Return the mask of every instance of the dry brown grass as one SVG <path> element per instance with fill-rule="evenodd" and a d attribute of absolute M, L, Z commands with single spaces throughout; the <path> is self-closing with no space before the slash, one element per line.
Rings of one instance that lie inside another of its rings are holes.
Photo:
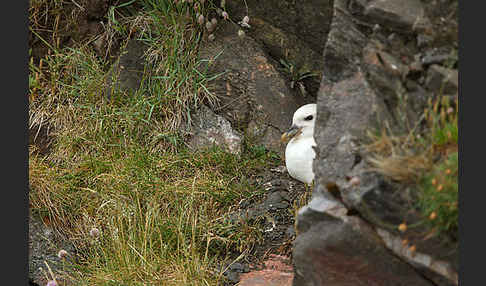
<path fill-rule="evenodd" d="M 368 134 L 372 142 L 365 147 L 370 156 L 366 159 L 371 165 L 370 171 L 377 172 L 396 181 L 407 183 L 412 183 L 418 181 L 425 171 L 430 169 L 432 163 L 430 150 L 422 149 L 417 153 L 418 148 L 413 144 L 417 144 L 416 138 L 414 134 L 409 134 L 405 136 L 390 136 L 388 131 L 384 129 L 379 136 Z"/>
<path fill-rule="evenodd" d="M 382 129 L 379 135 L 368 133 L 371 142 L 366 147 L 367 152 L 369 152 L 368 160 L 372 165 L 371 170 L 382 174 L 394 180 L 409 183 L 418 182 L 423 175 L 432 168 L 434 159 L 439 155 L 457 151 L 457 98 L 454 103 L 455 108 L 451 107 L 448 97 L 439 97 L 433 102 L 429 100 L 429 107 L 424 110 L 424 120 L 427 127 L 422 135 L 416 128 L 407 131 L 410 133 L 395 136 L 389 128 Z"/>
<path fill-rule="evenodd" d="M 370 170 L 383 174 L 385 176 L 397 181 L 408 183 L 417 182 L 426 171 L 430 169 L 431 165 L 431 161 L 428 157 L 423 155 L 411 156 L 398 156 L 376 156 L 368 158 L 368 160 L 373 166 Z"/>

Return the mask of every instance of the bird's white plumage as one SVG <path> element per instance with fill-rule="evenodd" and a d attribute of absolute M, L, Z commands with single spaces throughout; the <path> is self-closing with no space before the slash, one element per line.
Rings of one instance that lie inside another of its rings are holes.
<path fill-rule="evenodd" d="M 312 147 L 316 145 L 313 135 L 314 133 L 314 127 L 316 115 L 316 104 L 306 104 L 295 111 L 292 122 L 292 128 L 297 128 L 301 131 L 294 137 L 290 140 L 286 147 L 285 154 L 285 158 L 286 166 L 290 176 L 298 180 L 307 184 L 311 184 L 314 178 L 313 165 L 313 161 L 315 157 L 315 153 Z"/>

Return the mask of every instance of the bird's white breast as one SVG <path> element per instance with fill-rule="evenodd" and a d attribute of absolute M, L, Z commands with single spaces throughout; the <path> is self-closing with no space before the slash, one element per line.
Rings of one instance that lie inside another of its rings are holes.
<path fill-rule="evenodd" d="M 315 157 L 315 153 L 312 146 L 316 146 L 313 136 L 304 137 L 298 136 L 290 140 L 290 141 L 287 145 L 285 153 L 286 165 L 288 171 L 291 177 L 308 184 L 310 184 L 314 178 L 313 166 L 313 160 Z"/>

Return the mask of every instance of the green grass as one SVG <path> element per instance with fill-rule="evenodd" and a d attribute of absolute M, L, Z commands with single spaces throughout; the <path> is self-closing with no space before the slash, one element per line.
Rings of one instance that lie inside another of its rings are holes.
<path fill-rule="evenodd" d="M 419 206 L 423 214 L 428 214 L 428 223 L 439 232 L 453 234 L 457 240 L 458 225 L 458 152 L 453 152 L 426 174 L 423 177 L 421 184 L 421 194 L 419 202 Z"/>
<path fill-rule="evenodd" d="M 158 120 L 160 125 L 165 125 L 164 131 L 173 132 L 183 130 L 187 131 L 187 125 L 190 121 L 192 110 L 203 102 L 214 104 L 216 100 L 206 87 L 207 82 L 216 76 L 205 74 L 201 64 L 209 60 L 197 58 L 202 29 L 195 21 L 195 13 L 206 13 L 205 9 L 200 4 L 197 10 L 187 3 L 174 4 L 174 1 L 152 1 L 146 0 L 137 2 L 129 1 L 130 5 L 124 4 L 111 7 L 107 16 L 109 21 L 106 38 L 122 38 L 122 47 L 130 37 L 146 43 L 149 47 L 143 60 L 145 61 L 144 83 L 141 89 L 136 92 L 135 97 L 146 95 L 143 102 L 130 103 L 141 109 L 139 114 L 144 114 L 144 120 Z M 81 93 L 88 93 L 81 96 L 91 97 L 98 102 L 104 91 L 102 83 L 106 83 L 106 77 L 111 64 L 107 59 L 99 59 L 87 45 L 81 44 L 77 48 L 60 50 L 37 33 L 35 27 L 30 27 L 34 34 L 50 48 L 51 54 L 44 62 L 43 68 L 31 64 L 31 89 L 33 97 L 50 97 L 45 101 L 52 101 L 60 97 L 65 98 L 65 94 L 56 94 L 60 91 L 68 91 L 70 100 Z M 115 91 L 113 101 L 119 101 L 123 104 L 133 96 Z M 50 84 L 40 92 L 39 81 L 47 80 Z M 132 11 L 135 4 L 139 6 L 136 14 Z M 30 14 L 39 15 L 38 7 Z M 72 88 L 64 88 L 69 84 Z"/>
<path fill-rule="evenodd" d="M 458 149 L 458 103 L 457 98 L 453 107 L 448 97 L 441 97 L 434 103 L 430 102 L 430 108 L 425 113 L 429 126 L 430 133 L 428 137 L 432 147 L 432 154 L 439 158 L 432 167 L 421 177 L 420 188 L 419 207 L 424 215 L 428 215 L 428 223 L 440 233 L 446 233 L 458 240 L 458 197 L 459 193 L 458 180 L 458 166 L 459 162 Z"/>
<path fill-rule="evenodd" d="M 281 164 L 277 155 L 247 142 L 241 155 L 234 155 L 217 148 L 193 152 L 184 145 L 192 112 L 200 103 L 212 103 L 215 99 L 205 85 L 218 75 L 209 75 L 199 67 L 207 60 L 197 57 L 202 28 L 196 25 L 195 14 L 208 12 L 201 6 L 196 10 L 186 2 L 144 0 L 111 7 L 107 16 L 109 23 L 105 36 L 109 39 L 120 38 L 135 38 L 149 45 L 145 60 L 144 85 L 133 94 L 114 89 L 109 97 L 103 94 L 112 62 L 105 57 L 100 57 L 84 42 L 69 48 L 55 45 L 56 31 L 63 31 L 65 27 L 52 28 L 53 33 L 44 39 L 45 34 L 35 33 L 50 48 L 50 53 L 38 62 L 31 61 L 29 78 L 30 98 L 30 129 L 47 128 L 54 138 L 49 154 L 41 155 L 34 145 L 30 146 L 29 171 L 31 209 L 74 244 L 78 252 L 75 259 L 66 265 L 74 285 L 217 285 L 222 283 L 221 273 L 215 271 L 221 261 L 234 253 L 249 251 L 262 237 L 257 222 L 230 222 L 226 215 L 236 210 L 239 200 L 260 195 L 263 190 L 250 183 L 260 170 Z M 30 13 L 32 31 L 41 31 L 44 15 L 63 15 L 65 2 L 31 1 Z M 102 232 L 98 238 L 90 237 L 91 228 L 97 228 Z"/>

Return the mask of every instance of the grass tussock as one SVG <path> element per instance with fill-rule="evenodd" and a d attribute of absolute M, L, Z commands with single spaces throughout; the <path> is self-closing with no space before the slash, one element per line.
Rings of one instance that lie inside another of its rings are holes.
<path fill-rule="evenodd" d="M 379 135 L 370 135 L 372 142 L 366 147 L 370 153 L 369 161 L 371 165 L 371 169 L 395 181 L 415 186 L 418 193 L 417 208 L 421 211 L 424 221 L 428 223 L 437 231 L 457 238 L 458 222 L 458 104 L 457 98 L 452 102 L 448 96 L 439 96 L 435 101 L 430 100 L 427 108 L 424 112 L 424 128 L 419 133 L 418 128 L 412 129 L 408 134 L 396 136 L 390 135 L 392 133 L 384 129 Z"/>
<path fill-rule="evenodd" d="M 213 274 L 215 257 L 224 258 L 227 250 L 251 248 L 260 235 L 258 228 L 245 224 L 231 224 L 225 217 L 238 201 L 259 193 L 246 181 L 272 158 L 268 153 L 243 159 L 216 149 L 195 153 L 184 151 L 174 153 L 155 154 L 140 148 L 133 147 L 128 150 L 114 148 L 109 154 L 85 155 L 77 162 L 67 162 L 63 165 L 50 165 L 48 161 L 35 155 L 30 157 L 30 174 L 32 190 L 30 197 L 32 208 L 38 211 L 58 230 L 65 234 L 85 254 L 79 279 L 91 284 L 107 283 L 110 279 L 118 282 L 139 281 L 150 284 L 166 282 L 170 285 L 205 285 L 204 281 L 215 281 Z M 91 227 L 101 229 L 101 237 L 95 240 L 89 235 Z"/>
<path fill-rule="evenodd" d="M 108 94 L 108 75 L 116 79 L 116 73 L 110 74 L 111 61 L 97 55 L 89 45 L 80 43 L 78 47 L 61 49 L 52 45 L 33 29 L 34 36 L 45 42 L 50 53 L 37 64 L 31 59 L 29 78 L 31 101 L 36 103 L 31 106 L 31 126 L 40 126 L 48 122 L 53 129 L 60 125 L 64 126 L 63 118 L 69 115 L 57 107 L 54 111 L 52 106 L 82 104 L 88 99 L 90 104 L 106 103 L 137 108 L 136 115 L 141 120 L 152 123 L 152 129 L 158 129 L 152 136 L 159 137 L 163 134 L 171 137 L 175 133 L 184 133 L 190 123 L 192 111 L 202 103 L 216 104 L 216 97 L 206 88 L 206 84 L 218 75 L 207 75 L 201 67 L 208 59 L 198 59 L 198 49 L 202 28 L 197 25 L 195 18 L 197 13 L 204 13 L 204 5 L 198 5 L 196 9 L 187 3 L 176 3 L 172 1 L 147 1 L 136 2 L 138 10 L 136 14 L 127 12 L 133 2 L 128 5 L 113 6 L 109 9 L 107 29 L 103 37 L 114 38 L 123 38 L 122 50 L 130 39 L 145 43 L 148 48 L 143 59 L 145 65 L 142 86 L 133 94 L 114 89 Z M 143 97 L 143 100 L 132 101 L 134 97 Z M 41 101 L 36 101 L 41 96 Z"/>

